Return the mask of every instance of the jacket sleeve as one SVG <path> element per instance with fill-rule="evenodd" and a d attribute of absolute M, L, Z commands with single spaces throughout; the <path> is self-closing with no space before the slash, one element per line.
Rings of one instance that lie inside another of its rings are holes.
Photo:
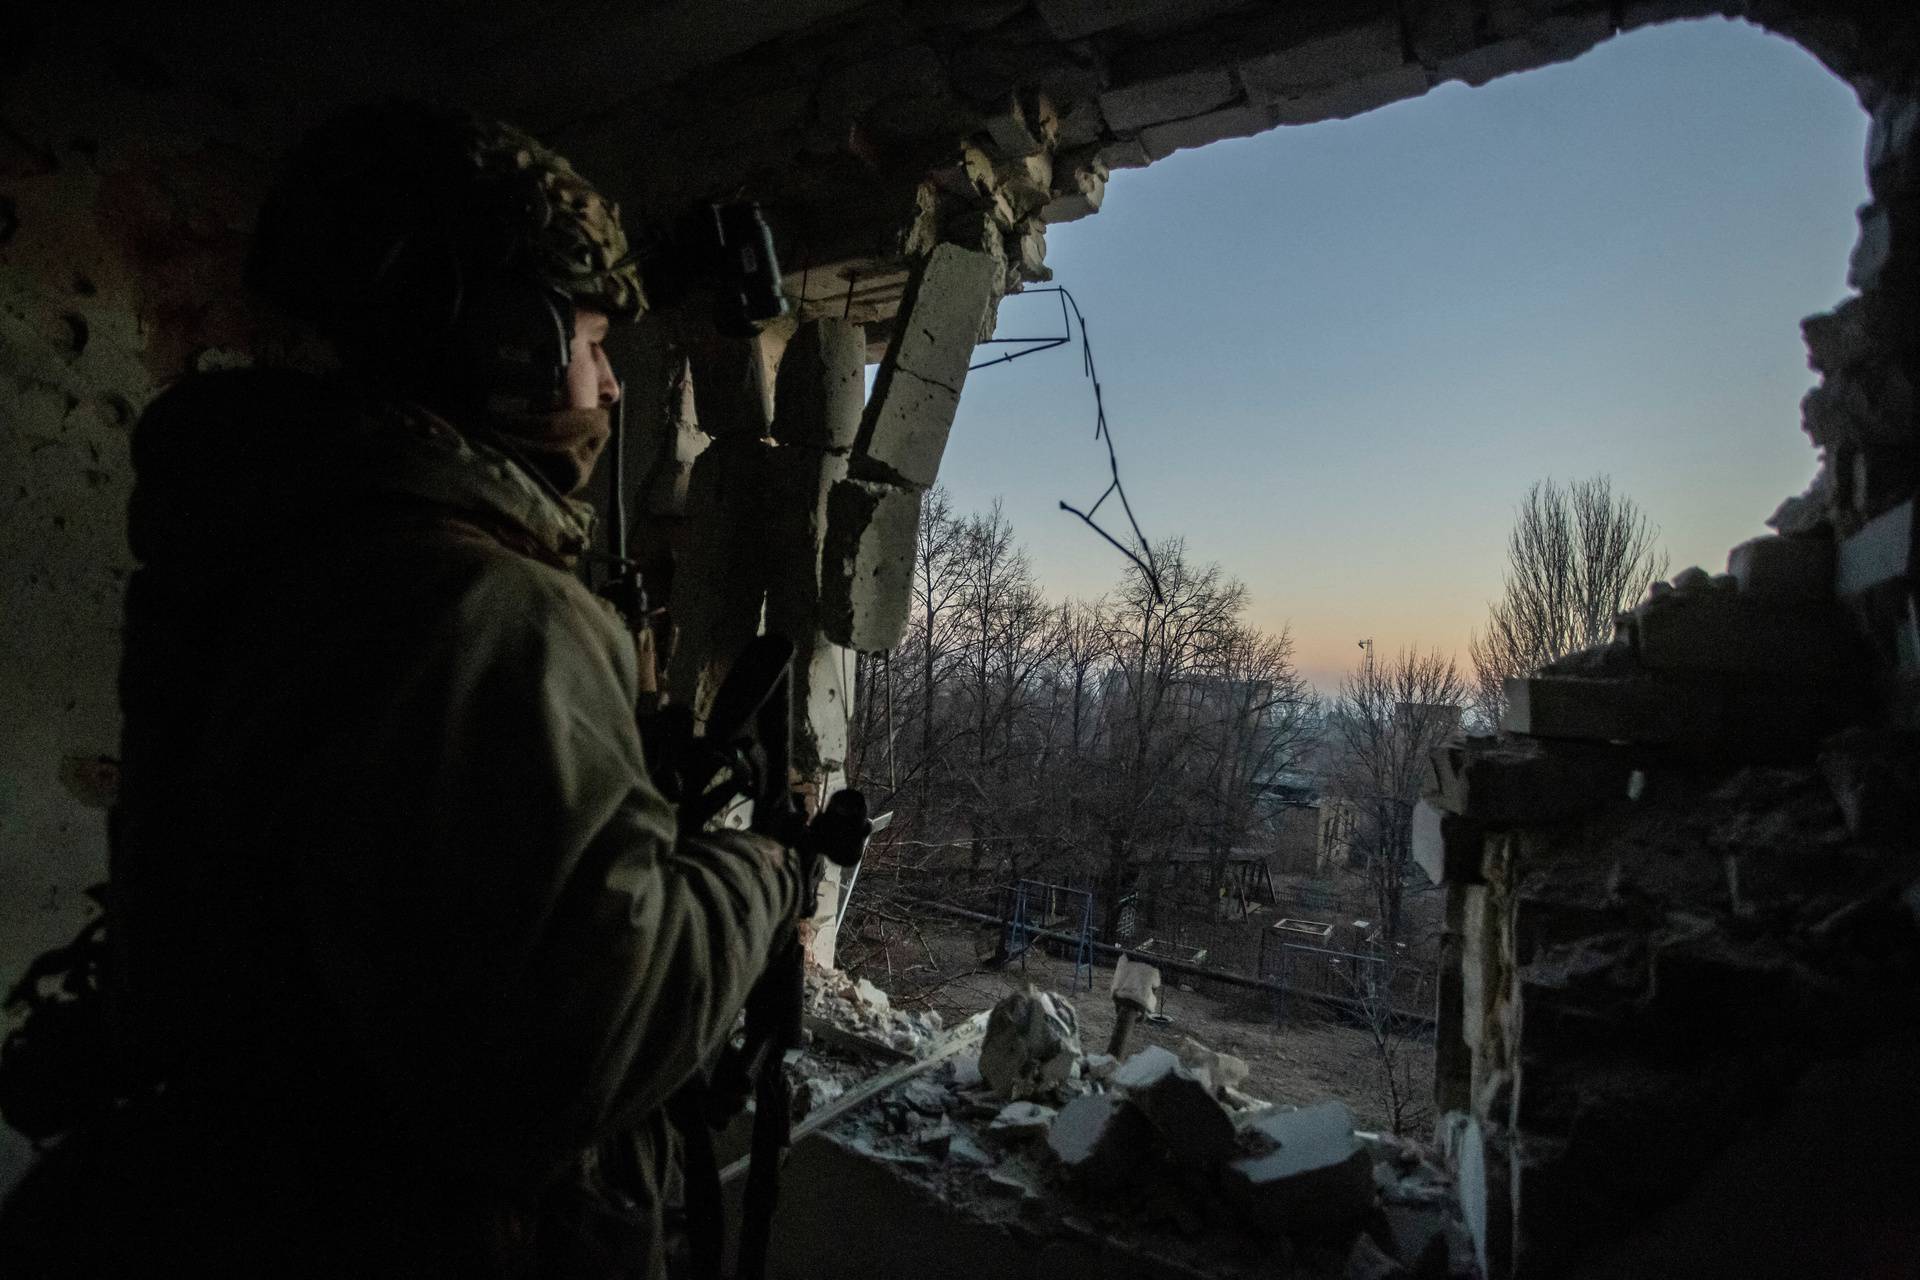
<path fill-rule="evenodd" d="M 381 831 L 357 844 L 364 867 L 351 856 L 316 871 L 310 927 L 324 932 L 334 972 L 322 976 L 403 1109 L 456 1161 L 477 1161 L 511 1183 L 536 1178 L 661 1104 L 727 1036 L 776 939 L 792 924 L 800 891 L 794 856 L 761 836 L 730 832 L 679 840 L 673 810 L 649 779 L 634 721 L 635 681 L 630 640 L 602 605 L 565 575 L 519 560 L 495 567 L 472 588 L 405 674 L 374 732 L 357 749 Z M 405 848 L 381 851 L 394 828 L 406 832 Z M 398 764 L 416 776 L 378 777 Z M 370 880 L 385 900 L 367 901 Z"/>

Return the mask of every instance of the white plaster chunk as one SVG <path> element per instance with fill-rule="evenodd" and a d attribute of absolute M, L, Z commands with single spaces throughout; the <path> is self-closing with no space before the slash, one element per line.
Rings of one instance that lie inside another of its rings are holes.
<path fill-rule="evenodd" d="M 988 324 L 993 303 L 1003 283 L 1002 267 L 988 254 L 945 243 L 934 250 L 913 281 L 899 315 L 896 336 L 879 371 L 857 435 L 856 450 L 861 456 L 907 484 L 925 488 L 934 482 L 974 348 Z"/>
<path fill-rule="evenodd" d="M 1027 1099 L 1056 1090 L 1074 1075 L 1083 1054 L 1078 1035 L 1077 1014 L 1068 1000 L 1032 986 L 1004 998 L 992 1008 L 980 1052 L 980 1068 L 986 1083 L 1002 1096 L 1016 1100 Z"/>
<path fill-rule="evenodd" d="M 1240 105 L 1204 115 L 1153 126 L 1142 130 L 1140 140 L 1151 160 L 1162 159 L 1178 150 L 1195 148 L 1231 138 L 1247 137 L 1273 127 L 1277 122 L 1273 112 L 1264 106 Z"/>
<path fill-rule="evenodd" d="M 1478 883 L 1482 877 L 1482 829 L 1471 821 L 1447 812 L 1425 798 L 1416 804 L 1411 821 L 1411 857 L 1435 885 Z"/>
<path fill-rule="evenodd" d="M 1236 97 L 1236 91 L 1227 70 L 1208 68 L 1140 82 L 1111 90 L 1101 95 L 1100 106 L 1110 129 L 1122 133 L 1135 131 L 1154 124 L 1200 115 L 1226 105 Z"/>

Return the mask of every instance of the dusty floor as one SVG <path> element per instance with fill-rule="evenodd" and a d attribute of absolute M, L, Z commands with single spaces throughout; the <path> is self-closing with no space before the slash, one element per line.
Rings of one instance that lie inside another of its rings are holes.
<path fill-rule="evenodd" d="M 1163 989 L 1165 1023 L 1137 1025 L 1128 1045 L 1131 1052 L 1153 1042 L 1177 1052 L 1184 1036 L 1246 1060 L 1252 1070 L 1245 1091 L 1272 1101 L 1301 1104 L 1333 1098 L 1349 1103 L 1361 1128 L 1391 1131 L 1391 1112 L 1379 1054 L 1370 1035 L 1362 1028 L 1319 1016 L 1295 1017 L 1281 1026 L 1269 997 L 1252 990 L 1224 998 L 1196 993 L 1169 982 Z M 950 1023 L 988 1007 L 1026 981 L 1071 998 L 1079 1015 L 1082 1042 L 1090 1052 L 1104 1049 L 1113 1025 L 1109 967 L 1095 967 L 1091 993 L 1083 970 L 1076 992 L 1072 963 L 1034 950 L 999 972 L 982 968 L 975 956 L 982 931 L 966 924 L 937 917 L 916 919 L 917 936 L 903 931 L 890 948 L 862 947 L 850 938 L 842 954 L 855 974 L 869 979 L 906 1007 L 932 1007 Z M 1398 1040 L 1397 1052 L 1405 1055 L 1399 1074 L 1412 1101 L 1403 1109 L 1402 1131 L 1424 1139 L 1431 1127 L 1432 1047 L 1430 1039 Z"/>

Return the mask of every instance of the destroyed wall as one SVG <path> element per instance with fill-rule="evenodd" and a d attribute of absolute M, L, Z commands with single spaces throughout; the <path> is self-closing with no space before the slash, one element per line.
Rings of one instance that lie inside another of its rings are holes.
<path fill-rule="evenodd" d="M 696 689 L 764 612 L 802 632 L 814 764 L 830 775 L 844 649 L 884 647 L 897 630 L 918 495 L 934 479 L 973 338 L 989 327 L 997 294 L 1046 277 L 1044 228 L 1097 210 L 1110 172 L 1230 136 L 1355 114 L 1456 78 L 1471 84 L 1575 55 L 1619 30 L 1679 16 L 1739 14 L 1799 41 L 1855 86 L 1874 118 L 1873 192 L 1853 270 L 1861 296 L 1806 328 L 1823 383 L 1807 400 L 1807 428 L 1826 458 L 1820 485 L 1780 521 L 1786 541 L 1748 552 L 1745 590 L 1710 589 L 1725 637 L 1793 627 L 1829 636 L 1833 609 L 1873 655 L 1874 680 L 1847 697 L 1735 663 L 1736 680 L 1698 679 L 1717 743 L 1763 741 L 1784 713 L 1743 700 L 1741 679 L 1777 693 L 1801 739 L 1781 761 L 1804 784 L 1819 731 L 1852 720 L 1910 724 L 1916 652 L 1911 556 L 1914 437 L 1914 14 L 1861 3 L 1348 3 L 1306 6 L 1155 0 L 750 4 L 716 25 L 696 6 L 646 6 L 630 16 L 405 0 L 371 17 L 300 5 L 108 7 L 9 16 L 0 32 L 0 398 L 6 736 L 0 756 L 0 978 L 80 923 L 79 888 L 99 878 L 108 777 L 86 762 L 113 750 L 127 427 L 156 389 L 183 372 L 247 358 L 257 332 L 237 286 L 237 262 L 267 165 L 299 129 L 343 103 L 400 90 L 466 103 L 544 132 L 645 220 L 680 214 L 694 198 L 745 195 L 766 203 L 800 322 L 751 343 L 723 340 L 692 314 L 665 318 L 640 339 L 628 394 L 643 427 L 631 466 L 642 558 L 676 552 L 679 579 L 727 589 L 681 593 L 685 642 L 674 675 Z M 1550 1234 L 1526 1206 L 1586 1201 L 1589 1166 L 1551 1156 L 1569 1121 L 1518 1113 L 1523 1067 L 1544 1082 L 1580 1054 L 1521 1041 L 1523 999 L 1535 932 L 1518 926 L 1536 867 L 1580 864 L 1579 807 L 1491 819 L 1457 800 L 1483 869 L 1448 889 L 1463 966 L 1440 1011 L 1457 1044 L 1443 1100 L 1474 1117 L 1483 1245 L 1493 1262 L 1517 1260 Z M 1768 575 L 1826 556 L 1831 547 L 1837 604 L 1764 605 Z M 1681 896 L 1719 929 L 1747 918 L 1695 885 Z M 856 366 L 885 353 L 873 402 L 859 403 Z M 1636 622 L 1629 653 L 1669 622 L 1649 613 Z"/>
<path fill-rule="evenodd" d="M 1911 1087 L 1920 1060 L 1920 639 L 1914 379 L 1920 372 L 1920 110 L 1909 40 L 1903 80 L 1857 80 L 1873 117 L 1867 161 L 1872 193 L 1848 279 L 1859 293 L 1802 326 L 1821 383 L 1804 398 L 1804 426 L 1823 457 L 1814 486 L 1773 515 L 1776 534 L 1732 549 L 1725 575 L 1688 569 L 1621 618 L 1616 640 L 1510 683 L 1502 738 L 1460 740 L 1437 754 L 1419 819 L 1416 856 L 1447 892 L 1449 966 L 1440 997 L 1437 1093 L 1465 1207 L 1489 1275 L 1867 1275 L 1911 1266 L 1920 1221 L 1904 1156 L 1920 1127 Z"/>

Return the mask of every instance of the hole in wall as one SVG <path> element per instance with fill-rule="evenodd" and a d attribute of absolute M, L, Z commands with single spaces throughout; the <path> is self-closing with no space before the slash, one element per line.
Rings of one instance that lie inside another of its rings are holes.
<path fill-rule="evenodd" d="M 1866 121 L 1850 90 L 1794 44 L 1741 24 L 1712 20 L 1628 32 L 1577 60 L 1470 89 L 1456 84 L 1353 120 L 1281 130 L 1113 174 L 1100 215 L 1050 231 L 1049 263 L 1086 310 L 1130 495 L 1149 537 L 1184 537 L 1186 560 L 1246 584 L 1242 621 L 1270 637 L 1290 628 L 1292 663 L 1327 704 L 1355 671 L 1414 645 L 1468 665 L 1467 638 L 1499 591 L 1506 534 L 1530 482 L 1604 475 L 1645 509 L 1674 568 L 1719 562 L 1812 473 L 1817 458 L 1798 428 L 1798 397 L 1811 383 L 1797 322 L 1844 299 Z M 1030 750 L 991 765 L 1022 785 L 974 813 L 958 798 L 923 819 L 908 871 L 989 917 L 1011 880 L 1120 881 L 1137 931 L 1175 957 L 1288 979 L 1289 994 L 1168 976 L 1188 1034 L 1269 1064 L 1282 1101 L 1370 1094 L 1368 1120 L 1384 1125 L 1377 1056 L 1347 999 L 1373 1000 L 1365 970 L 1382 947 L 1380 903 L 1360 872 L 1328 862 L 1346 841 L 1312 752 L 1268 769 L 1262 802 L 1298 815 L 1295 831 L 1258 833 L 1276 890 L 1256 928 L 1222 927 L 1218 870 L 1242 843 L 1197 818 L 1159 836 L 1162 854 L 1210 850 L 1200 882 L 1181 889 L 1172 858 L 1112 877 L 1106 831 L 1083 817 L 1099 791 L 1044 781 Z M 1123 566 L 1054 509 L 1104 469 L 1079 364 L 1040 356 L 970 378 L 942 469 L 955 530 L 999 500 L 1044 609 L 1113 592 Z M 976 740 L 962 713 L 983 700 L 957 677 L 929 700 L 900 652 L 865 688 L 895 713 L 866 758 L 913 773 L 927 742 Z M 1416 973 L 1437 966 L 1438 900 L 1415 870 L 1398 936 Z M 1047 751 L 1063 740 L 1052 681 L 1073 663 L 1054 655 L 1033 665 L 1047 680 L 1016 712 L 1046 726 Z M 1125 694 L 1126 672 L 1107 662 L 1075 694 L 1083 711 Z M 1046 321 L 1048 305 L 1014 298 L 1000 312 L 1003 337 Z M 895 951 L 881 928 L 868 955 L 937 977 L 942 961 Z M 982 1006 L 1001 979 L 973 976 L 955 985 L 956 1005 Z M 1298 925 L 1297 950 L 1260 952 L 1281 919 Z M 965 639 L 948 638 L 942 658 L 961 670 Z M 978 793 L 979 757 L 953 777 Z M 1082 828 L 1063 832 L 1057 812 L 1078 812 Z M 915 716 L 947 724 L 922 738 Z M 846 942 L 858 964 L 859 924 Z"/>

